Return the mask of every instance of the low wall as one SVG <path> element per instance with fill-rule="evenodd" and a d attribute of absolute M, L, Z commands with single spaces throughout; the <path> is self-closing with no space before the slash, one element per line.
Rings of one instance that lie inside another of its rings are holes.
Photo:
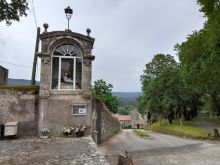
<path fill-rule="evenodd" d="M 94 140 L 97 144 L 99 144 L 107 140 L 120 131 L 120 122 L 114 117 L 112 115 L 109 111 L 105 104 L 98 100 L 99 99 L 94 98 L 93 101 L 93 105 L 92 122 L 93 120 L 92 127 L 92 136 Z"/>
<path fill-rule="evenodd" d="M 63 96 L 58 96 L 54 98 L 46 99 L 46 104 L 45 108 L 48 108 L 48 113 L 44 113 L 43 116 L 40 108 L 42 103 L 42 99 L 39 104 L 39 96 L 35 90 L 35 94 L 30 90 L 22 90 L 22 88 L 12 90 L 11 88 L 4 89 L 0 87 L 0 124 L 8 122 L 19 122 L 18 127 L 18 137 L 33 136 L 38 136 L 40 126 L 39 122 L 41 118 L 45 118 L 47 122 L 52 121 L 50 127 L 47 125 L 49 129 L 53 130 L 52 128 L 57 127 L 60 133 L 62 129 L 59 127 L 68 126 L 72 126 L 76 125 L 81 124 L 88 126 L 92 136 L 97 145 L 107 140 L 120 131 L 120 122 L 116 118 L 112 116 L 107 107 L 100 101 L 95 98 L 89 101 L 80 103 L 86 106 L 87 110 L 86 116 L 72 116 L 71 113 L 72 111 L 70 105 L 75 104 L 75 101 L 79 105 L 75 96 L 64 96 L 67 97 L 64 103 Z"/>
<path fill-rule="evenodd" d="M 101 105 L 102 103 L 101 114 L 101 140 L 102 142 L 107 140 L 115 134 L 119 132 L 120 130 L 120 122 L 114 117 L 112 115 L 107 108 L 102 102 Z"/>
<path fill-rule="evenodd" d="M 0 123 L 12 122 L 17 121 L 15 122 L 19 122 L 18 127 L 18 132 L 17 136 L 21 137 L 22 136 L 37 136 L 38 121 L 38 117 L 37 104 L 38 106 L 37 99 L 37 95 L 33 94 L 33 92 L 31 91 L 24 91 L 5 89 L 0 89 Z"/>

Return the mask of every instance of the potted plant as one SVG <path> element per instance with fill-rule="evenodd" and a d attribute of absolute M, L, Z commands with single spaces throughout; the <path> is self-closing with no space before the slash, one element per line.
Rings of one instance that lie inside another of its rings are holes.
<path fill-rule="evenodd" d="M 81 126 L 77 127 L 70 127 L 72 128 L 63 127 L 62 131 L 63 133 L 64 134 L 68 137 L 80 137 L 85 136 L 86 128 L 87 127 Z"/>
<path fill-rule="evenodd" d="M 50 132 L 48 128 L 43 128 L 41 131 L 42 137 L 44 138 L 48 138 L 49 132 Z"/>
<path fill-rule="evenodd" d="M 86 127 L 82 126 L 84 127 L 79 127 L 75 129 L 75 133 L 76 137 L 80 137 L 85 136 Z"/>

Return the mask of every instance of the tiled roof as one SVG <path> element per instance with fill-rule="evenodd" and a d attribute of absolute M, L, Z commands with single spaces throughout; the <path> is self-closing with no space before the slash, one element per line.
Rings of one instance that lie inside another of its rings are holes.
<path fill-rule="evenodd" d="M 123 115 L 115 114 L 112 116 L 116 117 L 119 121 L 131 121 L 131 116 L 129 115 Z"/>

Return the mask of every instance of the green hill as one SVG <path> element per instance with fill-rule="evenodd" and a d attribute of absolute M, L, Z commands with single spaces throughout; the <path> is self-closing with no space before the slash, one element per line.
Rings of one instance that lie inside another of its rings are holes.
<path fill-rule="evenodd" d="M 32 84 L 31 83 L 31 81 L 30 80 L 22 79 L 16 79 L 8 78 L 8 85 L 22 85 L 23 86 Z M 36 83 L 39 84 L 38 80 Z"/>
<path fill-rule="evenodd" d="M 142 92 L 112 92 L 113 96 L 117 96 L 118 98 L 133 99 L 138 97 L 142 95 Z"/>

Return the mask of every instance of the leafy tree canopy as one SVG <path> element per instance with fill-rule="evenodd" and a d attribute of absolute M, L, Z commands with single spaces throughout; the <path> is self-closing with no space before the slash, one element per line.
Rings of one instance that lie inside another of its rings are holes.
<path fill-rule="evenodd" d="M 160 117 L 165 117 L 174 112 L 172 112 L 174 108 L 178 106 L 177 104 L 178 102 L 178 96 L 180 92 L 181 87 L 180 86 L 182 85 L 179 74 L 179 68 L 178 64 L 171 55 L 158 54 L 156 55 L 155 55 L 151 62 L 145 65 L 144 73 L 141 77 L 142 84 L 143 96 L 139 97 L 138 102 L 139 100 L 139 104 L 138 106 L 139 110 L 142 114 L 146 113 L 146 110 L 151 113 L 153 119 L 162 118 Z"/>
<path fill-rule="evenodd" d="M 132 105 L 128 105 L 124 107 L 119 107 L 119 109 L 118 114 L 125 115 L 129 115 L 131 111 L 135 110 L 136 108 L 137 110 L 136 106 Z"/>
<path fill-rule="evenodd" d="M 178 53 L 179 58 L 181 63 L 181 68 L 180 72 L 186 87 L 196 92 L 201 92 L 203 91 L 206 84 L 209 76 L 205 73 L 203 69 L 204 67 L 204 61 L 208 58 L 207 55 L 207 49 L 205 43 L 207 32 L 203 30 L 202 30 L 198 32 L 196 31 L 192 34 L 187 37 L 187 41 L 182 43 L 183 44 L 176 44 L 175 49 Z"/>
<path fill-rule="evenodd" d="M 209 18 L 211 18 L 216 11 L 220 9 L 220 4 L 219 0 L 197 0 L 198 4 L 201 6 L 201 10 L 199 10 L 205 14 L 205 16 L 207 16 Z"/>
<path fill-rule="evenodd" d="M 220 4 L 219 0 L 197 0 L 201 7 L 201 11 L 204 13 L 207 18 L 207 20 L 202 30 L 193 32 L 193 34 L 189 35 L 186 41 L 180 44 L 177 44 L 175 47 L 178 53 L 180 59 L 181 65 L 181 76 L 183 79 L 187 88 L 197 93 L 210 94 L 214 102 L 219 115 L 220 115 L 220 106 L 219 102 L 220 88 L 220 32 Z"/>
<path fill-rule="evenodd" d="M 152 80 L 157 77 L 165 71 L 168 70 L 170 70 L 177 66 L 177 64 L 173 57 L 170 55 L 159 54 L 155 55 L 151 62 L 145 65 L 145 69 L 143 70 L 144 74 L 141 77 L 142 86 L 144 89 L 145 84 L 146 84 L 151 80 Z"/>
<path fill-rule="evenodd" d="M 194 32 L 188 36 L 186 41 L 175 46 L 178 55 L 180 60 L 180 65 L 175 61 L 171 55 L 156 54 L 150 63 L 146 64 L 143 75 L 141 77 L 143 96 L 139 97 L 138 102 L 139 111 L 143 114 L 149 112 L 152 120 L 162 118 L 167 118 L 172 120 L 174 113 L 177 117 L 183 115 L 186 120 L 188 120 L 196 116 L 201 104 L 201 96 L 204 95 L 213 99 L 206 101 L 206 107 L 212 108 L 217 115 L 220 115 L 220 47 L 220 0 L 196 0 L 201 7 L 201 10 L 207 18 L 203 29 Z"/>
<path fill-rule="evenodd" d="M 112 96 L 112 88 L 113 88 L 112 84 L 107 84 L 104 80 L 100 79 L 102 80 L 97 80 L 94 82 L 93 91 L 94 95 L 106 105 L 111 112 L 115 113 L 119 112 L 118 111 L 119 102 L 116 96 Z"/>
<path fill-rule="evenodd" d="M 0 22 L 5 21 L 7 25 L 11 25 L 12 21 L 19 21 L 21 16 L 27 16 L 26 10 L 27 12 L 28 8 L 28 4 L 27 0 L 10 0 L 12 1 L 4 0 L 0 0 Z"/>

